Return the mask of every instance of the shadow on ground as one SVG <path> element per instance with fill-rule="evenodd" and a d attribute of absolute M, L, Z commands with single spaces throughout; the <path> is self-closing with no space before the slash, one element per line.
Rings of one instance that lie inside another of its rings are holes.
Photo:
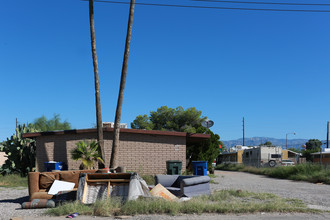
<path fill-rule="evenodd" d="M 12 199 L 10 199 L 0 200 L 0 203 L 16 203 L 23 204 L 21 203 L 29 201 L 29 196 L 25 196 L 23 197 Z"/>

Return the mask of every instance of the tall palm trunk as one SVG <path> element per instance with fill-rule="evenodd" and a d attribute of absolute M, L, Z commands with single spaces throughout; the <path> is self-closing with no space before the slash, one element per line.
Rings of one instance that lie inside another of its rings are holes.
<path fill-rule="evenodd" d="M 111 156 L 110 163 L 110 168 L 116 168 L 118 165 L 118 151 L 119 145 L 120 127 L 120 123 L 122 107 L 124 92 L 126 80 L 127 70 L 129 55 L 131 37 L 133 21 L 134 13 L 135 0 L 131 0 L 130 3 L 130 7 L 129 18 L 128 22 L 126 39 L 124 56 L 123 61 L 121 76 L 120 86 L 117 104 L 114 129 L 113 143 Z"/>
<path fill-rule="evenodd" d="M 103 138 L 102 117 L 101 111 L 100 94 L 99 78 L 98 69 L 98 65 L 96 49 L 95 33 L 94 22 L 94 17 L 93 0 L 89 0 L 89 13 L 90 25 L 91 43 L 93 62 L 94 72 L 95 92 L 96 113 L 97 125 L 97 139 L 100 147 L 102 159 L 105 160 L 104 142 Z M 100 163 L 99 166 L 101 165 Z"/>

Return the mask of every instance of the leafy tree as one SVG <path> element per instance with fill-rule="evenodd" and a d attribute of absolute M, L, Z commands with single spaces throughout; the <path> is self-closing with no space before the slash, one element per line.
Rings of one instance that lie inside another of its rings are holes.
<path fill-rule="evenodd" d="M 316 139 L 311 139 L 307 142 L 306 143 L 306 150 L 318 151 L 322 150 L 321 149 L 322 142 L 320 140 Z"/>
<path fill-rule="evenodd" d="M 210 139 L 201 143 L 187 145 L 187 157 L 190 161 L 195 160 L 199 160 L 208 161 L 209 167 L 213 161 L 219 154 L 219 145 L 221 145 L 223 150 L 226 148 L 220 140 L 220 136 L 218 134 L 214 134 L 212 131 L 201 126 L 201 122 L 207 118 L 202 116 L 202 112 L 193 107 L 189 108 L 185 110 L 180 106 L 175 109 L 162 106 L 155 111 L 151 111 L 149 116 L 145 115 L 141 115 L 137 116 L 135 120 L 131 123 L 131 127 L 137 129 L 157 130 L 176 131 L 192 133 L 204 133 L 212 135 Z"/>
<path fill-rule="evenodd" d="M 274 145 L 269 141 L 268 141 L 263 144 L 258 145 L 260 146 L 266 146 L 271 147 Z"/>
<path fill-rule="evenodd" d="M 76 144 L 77 147 L 71 151 L 71 155 L 73 160 L 78 161 L 76 160 L 80 160 L 83 162 L 82 163 L 80 167 L 82 169 L 93 169 L 94 167 L 94 162 L 98 162 L 104 164 L 104 162 L 101 156 L 100 149 L 98 143 L 95 141 L 90 142 L 86 141 L 81 141 Z"/>
<path fill-rule="evenodd" d="M 27 126 L 24 124 L 17 126 L 16 131 L 17 135 L 13 135 L 8 139 L 0 145 L 0 151 L 7 153 L 7 159 L 4 164 L 0 169 L 0 173 L 3 175 L 16 173 L 22 176 L 26 176 L 30 171 L 35 171 L 35 153 L 36 147 L 35 140 L 27 138 L 22 139 L 22 134 L 36 131 L 31 124 Z"/>
<path fill-rule="evenodd" d="M 219 149 L 219 145 L 221 145 L 223 149 L 224 148 L 224 144 L 220 140 L 220 136 L 217 134 L 215 134 L 209 129 L 206 130 L 204 127 L 200 127 L 197 131 L 199 133 L 204 133 L 203 130 L 205 131 L 206 134 L 210 134 L 212 136 L 206 141 L 204 141 L 200 143 L 189 145 L 187 147 L 186 155 L 190 160 L 190 164 L 191 162 L 192 161 L 208 161 L 208 168 L 211 168 L 212 163 L 218 156 L 220 152 Z M 190 165 L 189 163 L 188 166 Z"/>
<path fill-rule="evenodd" d="M 175 109 L 169 108 L 166 106 L 162 106 L 155 111 L 151 111 L 149 117 L 146 115 L 141 116 L 141 115 L 137 116 L 135 120 L 131 124 L 132 128 L 152 130 L 159 130 L 178 131 L 192 133 L 196 133 L 198 128 L 201 127 L 201 122 L 207 118 L 201 116 L 202 112 L 193 107 L 189 108 L 185 110 L 180 106 Z"/>
<path fill-rule="evenodd" d="M 303 156 L 306 157 L 306 161 L 308 161 L 312 162 L 313 159 L 311 154 L 316 152 L 320 152 L 321 150 L 321 148 L 322 142 L 317 139 L 311 139 L 304 145 L 306 145 L 306 149 L 303 153 Z"/>
<path fill-rule="evenodd" d="M 35 130 L 40 131 L 48 131 L 63 130 L 67 130 L 71 129 L 71 127 L 70 123 L 66 121 L 62 122 L 59 114 L 54 114 L 53 118 L 49 119 L 48 119 L 44 116 L 38 117 L 40 118 L 35 119 L 33 123 L 28 126 L 33 126 Z"/>
<path fill-rule="evenodd" d="M 153 130 L 154 126 L 152 122 L 151 122 L 149 118 L 145 113 L 144 115 L 140 115 L 136 117 L 136 118 L 131 124 L 131 128 L 136 129 L 140 129 Z"/>

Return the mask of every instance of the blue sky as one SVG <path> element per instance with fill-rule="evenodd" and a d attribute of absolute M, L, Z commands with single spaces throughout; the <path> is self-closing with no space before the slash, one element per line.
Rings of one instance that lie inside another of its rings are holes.
<path fill-rule="evenodd" d="M 220 135 L 222 140 L 242 138 L 242 118 L 245 117 L 245 137 L 261 136 L 279 138 L 285 138 L 286 134 L 295 131 L 297 136 L 289 135 L 288 138 L 311 138 L 326 139 L 326 124 L 330 117 L 329 87 L 330 77 L 330 31 L 329 27 L 330 13 L 279 12 L 200 9 L 148 6 L 136 5 L 126 86 L 121 122 L 130 124 L 138 114 L 146 114 L 164 105 L 174 108 L 180 106 L 185 108 L 195 107 L 216 123 L 211 130 Z M 70 122 L 73 128 L 89 128 L 95 124 L 95 103 L 92 61 L 90 43 L 88 3 L 77 0 L 12 0 L 0 2 L 0 23 L 1 27 L 0 44 L 1 97 L 0 120 L 0 142 L 14 133 L 16 117 L 21 124 L 41 116 L 52 117 L 54 113 L 60 114 L 61 118 Z M 97 51 L 98 55 L 103 121 L 114 121 L 125 41 L 129 5 L 94 3 Z M 281 7 L 237 4 L 203 3 L 188 1 L 174 1 L 138 0 L 142 2 L 232 7 L 299 9 L 315 9 L 330 10 L 330 7 Z M 298 1 L 302 2 L 317 3 L 313 1 Z"/>

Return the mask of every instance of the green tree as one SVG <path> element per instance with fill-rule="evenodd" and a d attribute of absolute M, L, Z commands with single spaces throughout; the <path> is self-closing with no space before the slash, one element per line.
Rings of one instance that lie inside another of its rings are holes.
<path fill-rule="evenodd" d="M 150 121 L 149 116 L 148 117 L 145 113 L 144 115 L 140 115 L 136 117 L 136 118 L 131 124 L 131 128 L 136 129 L 140 129 L 153 130 L 154 126 L 152 122 Z"/>
<path fill-rule="evenodd" d="M 313 159 L 311 154 L 316 152 L 320 152 L 321 150 L 321 148 L 322 142 L 317 139 L 311 139 L 307 141 L 305 145 L 306 145 L 306 149 L 303 153 L 303 157 L 306 157 L 306 161 L 312 162 Z"/>
<path fill-rule="evenodd" d="M 97 142 L 95 141 L 90 142 L 86 141 L 81 141 L 76 144 L 77 147 L 71 151 L 71 155 L 73 160 L 78 161 L 76 160 L 81 160 L 82 162 L 80 169 L 93 169 L 94 167 L 94 162 L 98 162 L 104 164 L 104 162 L 101 156 L 100 149 L 100 148 Z"/>
<path fill-rule="evenodd" d="M 27 126 L 25 124 L 19 125 L 16 129 L 16 134 L 18 135 L 13 135 L 5 141 L 0 146 L 0 151 L 7 153 L 7 159 L 4 164 L 0 169 L 0 173 L 3 175 L 16 173 L 22 176 L 26 176 L 30 171 L 35 171 L 35 153 L 36 147 L 35 140 L 27 138 L 22 139 L 22 134 L 25 133 L 35 132 L 36 131 L 32 125 Z"/>
<path fill-rule="evenodd" d="M 197 133 L 197 129 L 201 127 L 201 122 L 207 118 L 202 116 L 202 112 L 193 107 L 189 108 L 185 110 L 180 106 L 175 109 L 169 108 L 166 106 L 162 106 L 155 111 L 151 111 L 149 117 L 146 115 L 141 116 L 141 115 L 137 116 L 135 120 L 131 124 L 132 128 L 152 130 L 159 130 L 178 131 L 192 133 Z"/>
<path fill-rule="evenodd" d="M 259 146 L 265 146 L 272 147 L 273 145 L 270 141 L 266 141 L 264 144 L 260 144 Z"/>
<path fill-rule="evenodd" d="M 28 126 L 33 126 L 35 130 L 43 132 L 44 131 L 66 130 L 70 130 L 71 128 L 71 127 L 70 123 L 66 121 L 62 122 L 59 114 L 54 114 L 53 118 L 49 119 L 47 119 L 44 115 L 34 120 L 34 122 Z"/>
<path fill-rule="evenodd" d="M 190 161 L 195 160 L 199 160 L 208 161 L 209 167 L 213 161 L 220 154 L 219 147 L 220 144 L 224 150 L 226 148 L 220 140 L 220 136 L 218 134 L 214 134 L 210 129 L 207 129 L 201 126 L 201 124 L 207 117 L 202 116 L 202 112 L 193 107 L 185 109 L 180 106 L 174 109 L 166 106 L 162 106 L 155 111 L 151 111 L 149 116 L 145 115 L 141 115 L 137 116 L 135 120 L 131 123 L 131 127 L 137 129 L 158 130 L 175 131 L 191 133 L 203 133 L 210 134 L 211 138 L 206 141 L 200 143 L 187 145 L 187 157 Z"/>
<path fill-rule="evenodd" d="M 224 150 L 225 147 L 221 140 L 220 142 L 220 137 L 218 134 L 214 134 L 209 128 L 208 130 L 204 132 L 207 134 L 210 134 L 211 138 L 206 141 L 204 141 L 200 143 L 189 145 L 187 146 L 186 157 L 189 158 L 189 162 L 188 166 L 190 166 L 191 161 L 208 161 L 208 168 L 211 168 L 212 162 L 217 158 L 220 153 L 219 149 L 219 145 L 221 145 Z M 202 127 L 198 129 L 198 133 L 202 133 L 203 130 L 207 130 L 206 129 Z"/>
<path fill-rule="evenodd" d="M 311 139 L 307 142 L 306 143 L 306 150 L 309 150 L 316 151 L 316 152 L 321 150 L 321 148 L 322 142 L 320 140 L 316 139 Z"/>

